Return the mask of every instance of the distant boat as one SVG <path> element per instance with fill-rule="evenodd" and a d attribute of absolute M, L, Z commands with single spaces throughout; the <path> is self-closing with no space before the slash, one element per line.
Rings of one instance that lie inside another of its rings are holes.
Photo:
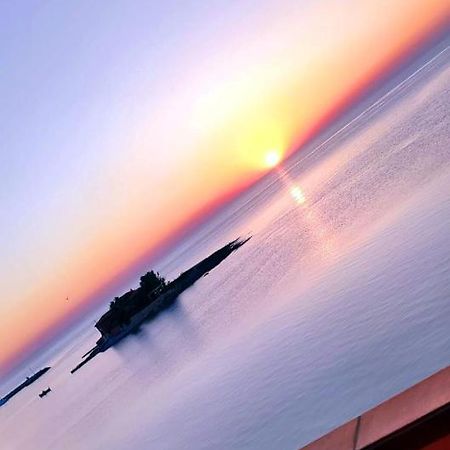
<path fill-rule="evenodd" d="M 48 388 L 42 391 L 39 395 L 40 399 L 41 398 L 47 395 L 51 390 L 51 389 L 49 386 Z"/>

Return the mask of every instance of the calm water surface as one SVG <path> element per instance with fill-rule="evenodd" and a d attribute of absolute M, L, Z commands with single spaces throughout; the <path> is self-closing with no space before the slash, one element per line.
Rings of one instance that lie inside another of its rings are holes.
<path fill-rule="evenodd" d="M 90 325 L 52 358 L 53 371 L 0 409 L 1 449 L 295 449 L 450 363 L 450 50 L 446 51 L 383 98 L 316 151 L 311 149 L 267 180 L 213 222 L 198 236 L 160 262 L 160 271 L 172 277 L 225 242 L 239 235 L 254 234 L 252 240 L 183 295 L 177 305 L 118 346 L 92 361 L 74 376 L 68 372 L 98 337 Z M 36 394 L 50 384 L 52 393 L 42 400 Z"/>

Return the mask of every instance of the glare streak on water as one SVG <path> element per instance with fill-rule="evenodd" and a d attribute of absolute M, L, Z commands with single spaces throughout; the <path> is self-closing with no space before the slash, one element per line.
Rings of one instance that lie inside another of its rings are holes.
<path fill-rule="evenodd" d="M 252 232 L 255 237 L 183 295 L 176 306 L 118 346 L 95 359 L 73 376 L 68 372 L 96 339 L 94 330 L 84 331 L 73 351 L 73 343 L 55 357 L 52 372 L 0 409 L 0 447 L 7 449 L 295 449 L 450 363 L 450 142 L 450 66 L 446 51 L 371 108 L 308 160 L 308 170 L 301 170 L 307 160 L 279 172 L 277 182 L 260 186 L 255 196 L 216 220 L 202 236 L 159 264 L 172 276 L 232 238 Z M 37 393 L 49 384 L 53 390 L 44 400 L 37 399 Z"/>

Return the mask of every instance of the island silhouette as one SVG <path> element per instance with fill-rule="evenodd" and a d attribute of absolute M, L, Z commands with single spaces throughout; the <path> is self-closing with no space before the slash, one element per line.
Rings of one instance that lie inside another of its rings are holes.
<path fill-rule="evenodd" d="M 95 326 L 101 335 L 94 347 L 82 356 L 82 360 L 70 373 L 75 372 L 101 352 L 105 351 L 139 328 L 143 322 L 153 319 L 157 314 L 173 305 L 181 293 L 187 289 L 217 266 L 231 254 L 247 242 L 252 237 L 244 238 L 238 238 L 230 242 L 178 276 L 175 280 L 168 282 L 159 273 L 152 271 L 148 272 L 140 278 L 140 287 L 129 291 L 120 297 L 116 297 L 110 304 L 109 310 L 100 317 Z"/>

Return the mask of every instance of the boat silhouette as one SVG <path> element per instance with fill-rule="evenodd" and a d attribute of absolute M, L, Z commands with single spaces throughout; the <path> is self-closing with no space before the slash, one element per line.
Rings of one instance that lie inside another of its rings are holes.
<path fill-rule="evenodd" d="M 41 392 L 39 395 L 40 398 L 42 398 L 48 394 L 50 391 L 51 393 L 51 389 L 49 386 L 48 388 L 42 391 Z"/>

